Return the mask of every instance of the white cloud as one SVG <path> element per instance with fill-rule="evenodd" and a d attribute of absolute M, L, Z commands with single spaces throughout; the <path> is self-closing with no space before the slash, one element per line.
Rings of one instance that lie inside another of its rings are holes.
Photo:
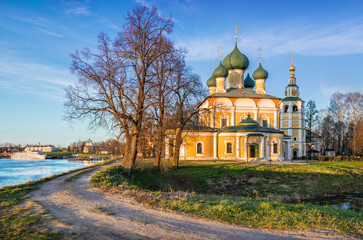
<path fill-rule="evenodd" d="M 65 10 L 65 13 L 70 14 L 76 15 L 79 16 L 87 16 L 91 14 L 90 10 L 89 10 L 88 6 L 80 6 L 71 8 Z"/>
<path fill-rule="evenodd" d="M 63 35 L 49 30 L 41 28 L 36 28 L 41 32 L 51 36 L 62 38 L 64 37 Z"/>
<path fill-rule="evenodd" d="M 261 29 L 251 32 L 240 31 L 238 45 L 240 50 L 249 55 L 252 54 L 257 55 L 256 49 L 261 46 L 264 50 L 262 54 L 266 57 L 287 53 L 293 51 L 301 55 L 324 56 L 352 54 L 359 53 L 363 53 L 363 23 L 359 19 L 355 21 L 351 21 L 331 26 L 318 28 L 314 25 L 299 27 L 293 24 L 295 28 L 284 27 Z M 185 47 L 188 51 L 187 59 L 193 61 L 204 60 L 208 60 L 219 55 L 217 47 L 221 45 L 227 47 L 223 50 L 224 56 L 232 50 L 233 46 L 233 35 L 229 33 L 216 36 L 208 36 L 180 39 L 176 40 L 177 46 Z"/>
<path fill-rule="evenodd" d="M 33 62 L 28 62 L 12 56 L 2 56 L 0 59 L 0 89 L 13 91 L 18 93 L 33 94 L 39 95 L 50 100 L 64 102 L 64 94 L 65 96 L 64 88 L 74 83 L 76 78 L 71 74 L 69 69 L 65 69 L 61 67 Z"/>

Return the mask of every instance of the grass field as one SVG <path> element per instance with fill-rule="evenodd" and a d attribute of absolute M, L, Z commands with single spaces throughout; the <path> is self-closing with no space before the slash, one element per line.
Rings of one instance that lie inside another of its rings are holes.
<path fill-rule="evenodd" d="M 351 235 L 363 236 L 363 217 L 362 210 L 355 208 L 348 210 L 333 209 L 333 207 L 299 203 L 299 204 L 285 203 L 301 197 L 335 193 L 362 191 L 363 187 L 363 162 L 312 162 L 307 165 L 272 165 L 237 163 L 198 163 L 192 162 L 182 163 L 178 171 L 152 171 L 150 162 L 145 162 L 138 165 L 131 178 L 127 178 L 122 175 L 121 169 L 116 167 L 104 170 L 93 177 L 92 182 L 94 186 L 101 187 L 115 192 L 119 191 L 130 195 L 137 201 L 152 206 L 187 213 L 206 218 L 216 219 L 221 221 L 249 226 L 279 229 L 295 229 L 318 228 L 328 229 Z"/>

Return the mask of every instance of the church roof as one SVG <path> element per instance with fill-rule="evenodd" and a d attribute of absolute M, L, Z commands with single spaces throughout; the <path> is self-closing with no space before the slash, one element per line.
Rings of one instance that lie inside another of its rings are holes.
<path fill-rule="evenodd" d="M 283 134 L 283 131 L 278 130 L 274 128 L 270 128 L 261 126 L 254 120 L 248 114 L 248 117 L 240 122 L 237 126 L 230 126 L 224 127 L 220 130 L 223 132 L 224 131 L 230 131 L 237 132 L 235 131 L 252 132 L 264 132 L 275 133 L 279 133 Z"/>
<path fill-rule="evenodd" d="M 230 88 L 225 90 L 227 91 L 224 93 L 222 92 L 213 94 L 207 97 L 224 97 L 243 98 L 260 98 L 277 99 L 281 99 L 278 97 L 267 94 L 261 94 L 257 93 L 251 89 L 245 88 L 240 89 L 238 88 Z"/>
<path fill-rule="evenodd" d="M 303 100 L 298 97 L 286 97 L 281 100 L 282 101 L 300 101 L 305 102 Z"/>

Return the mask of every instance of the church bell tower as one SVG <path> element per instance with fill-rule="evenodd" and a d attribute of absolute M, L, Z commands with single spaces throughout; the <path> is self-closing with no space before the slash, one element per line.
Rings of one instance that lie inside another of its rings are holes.
<path fill-rule="evenodd" d="M 281 130 L 283 130 L 286 135 L 291 136 L 291 145 L 289 149 L 291 149 L 291 153 L 288 153 L 294 158 L 306 156 L 306 135 L 305 124 L 304 105 L 304 101 L 299 98 L 299 88 L 296 83 L 296 77 L 294 73 L 296 69 L 293 64 L 293 53 L 292 55 L 292 64 L 289 69 L 291 73 L 290 74 L 288 84 L 285 89 L 285 98 L 281 100 L 280 107 L 280 122 Z"/>

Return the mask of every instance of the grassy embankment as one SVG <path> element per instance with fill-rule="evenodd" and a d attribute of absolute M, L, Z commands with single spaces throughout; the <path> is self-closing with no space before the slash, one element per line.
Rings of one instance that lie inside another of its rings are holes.
<path fill-rule="evenodd" d="M 38 180 L 29 182 L 24 184 L 20 184 L 11 186 L 7 186 L 0 188 L 0 239 L 60 239 L 61 235 L 57 233 L 50 233 L 42 226 L 42 222 L 47 221 L 50 217 L 47 211 L 44 210 L 38 203 L 29 201 L 23 204 L 19 204 L 24 200 L 27 199 L 30 192 L 37 189 L 40 185 L 40 184 L 48 181 L 54 178 L 73 172 L 80 170 L 79 168 L 68 172 L 55 175 Z M 80 169 L 90 169 L 85 171 L 91 171 L 95 166 L 107 164 L 112 162 L 115 160 L 112 160 L 85 167 Z M 70 181 L 78 177 L 78 173 L 74 177 L 70 177 L 69 181 Z"/>
<path fill-rule="evenodd" d="M 92 180 L 94 186 L 101 187 L 113 192 L 122 192 L 129 195 L 139 202 L 152 206 L 191 214 L 201 217 L 213 219 L 235 224 L 240 224 L 253 227 L 260 227 L 278 229 L 304 229 L 315 228 L 328 229 L 351 235 L 363 236 L 363 211 L 356 208 L 342 210 L 327 206 L 319 206 L 307 203 L 301 203 L 295 204 L 286 202 L 305 196 L 310 196 L 334 193 L 362 191 L 363 187 L 363 162 L 314 162 L 308 165 L 272 165 L 237 163 L 220 164 L 222 163 L 208 164 L 183 163 L 178 171 L 152 171 L 150 162 L 139 165 L 130 179 L 123 176 L 120 168 L 116 167 L 106 169 L 96 174 Z"/>
<path fill-rule="evenodd" d="M 70 158 L 72 157 L 72 154 L 78 154 L 78 157 L 76 158 L 86 159 L 84 158 L 90 159 L 91 157 L 95 157 L 101 159 L 105 158 L 109 158 L 111 156 L 108 154 L 104 154 L 86 153 L 80 153 L 62 152 L 49 152 L 44 154 L 47 154 L 47 157 L 54 158 L 62 159 L 63 157 Z"/>

